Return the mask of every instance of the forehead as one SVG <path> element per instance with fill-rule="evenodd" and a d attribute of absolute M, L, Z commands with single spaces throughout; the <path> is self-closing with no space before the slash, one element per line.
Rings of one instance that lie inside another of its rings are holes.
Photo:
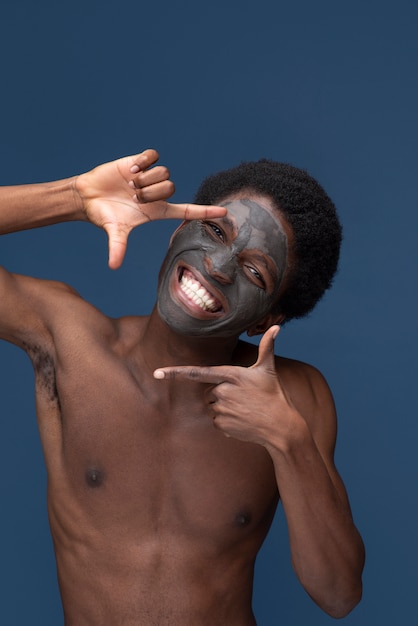
<path fill-rule="evenodd" d="M 282 245 L 286 245 L 286 235 L 283 229 L 278 213 L 274 208 L 262 205 L 254 199 L 246 198 L 238 198 L 236 199 L 228 199 L 220 203 L 228 209 L 227 215 L 219 220 L 229 225 L 233 231 L 237 242 L 250 245 L 255 244 L 259 247 L 271 250 L 275 250 Z"/>

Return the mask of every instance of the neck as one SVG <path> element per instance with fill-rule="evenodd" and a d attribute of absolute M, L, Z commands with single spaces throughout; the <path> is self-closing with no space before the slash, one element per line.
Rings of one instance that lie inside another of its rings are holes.
<path fill-rule="evenodd" d="M 191 337 L 178 334 L 172 331 L 161 319 L 155 306 L 145 326 L 141 342 L 141 347 L 149 357 L 148 364 L 155 368 L 176 365 L 191 365 L 206 366 L 231 364 L 233 355 L 238 342 L 238 337 L 225 338 L 207 337 Z"/>

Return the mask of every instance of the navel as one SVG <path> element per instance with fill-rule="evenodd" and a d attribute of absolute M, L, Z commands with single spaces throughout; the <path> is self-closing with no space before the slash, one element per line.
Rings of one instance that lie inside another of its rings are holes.
<path fill-rule="evenodd" d="M 86 482 L 88 486 L 94 488 L 99 487 L 103 484 L 104 478 L 104 473 L 100 469 L 93 467 L 86 469 L 85 478 Z"/>

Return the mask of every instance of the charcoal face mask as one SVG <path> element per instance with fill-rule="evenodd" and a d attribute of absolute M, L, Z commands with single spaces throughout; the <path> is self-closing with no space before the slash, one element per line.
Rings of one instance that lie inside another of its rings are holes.
<path fill-rule="evenodd" d="M 158 296 L 158 310 L 161 317 L 174 331 L 187 336 L 216 337 L 227 337 L 239 335 L 270 312 L 272 306 L 276 299 L 286 266 L 287 250 L 287 239 L 278 217 L 267 209 L 252 200 L 243 199 L 224 203 L 228 210 L 227 217 L 207 222 L 194 220 L 184 223 L 174 234 L 160 273 Z M 260 282 L 260 275 L 268 280 Z M 193 295 L 193 305 L 188 306 Z"/>

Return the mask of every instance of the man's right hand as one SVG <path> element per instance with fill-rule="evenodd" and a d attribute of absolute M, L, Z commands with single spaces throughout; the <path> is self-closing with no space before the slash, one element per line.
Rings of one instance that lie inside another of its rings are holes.
<path fill-rule="evenodd" d="M 159 155 L 155 150 L 149 149 L 139 154 L 122 158 L 99 166 L 90 171 L 75 178 L 75 189 L 81 201 L 81 209 L 85 218 L 106 231 L 109 241 L 109 268 L 116 269 L 121 266 L 126 252 L 128 236 L 132 229 L 146 222 L 161 219 L 204 219 L 222 217 L 227 211 L 222 207 L 212 207 L 189 204 L 172 204 L 165 201 L 174 193 L 175 188 L 167 168 L 163 166 L 151 167 L 158 161 Z"/>

